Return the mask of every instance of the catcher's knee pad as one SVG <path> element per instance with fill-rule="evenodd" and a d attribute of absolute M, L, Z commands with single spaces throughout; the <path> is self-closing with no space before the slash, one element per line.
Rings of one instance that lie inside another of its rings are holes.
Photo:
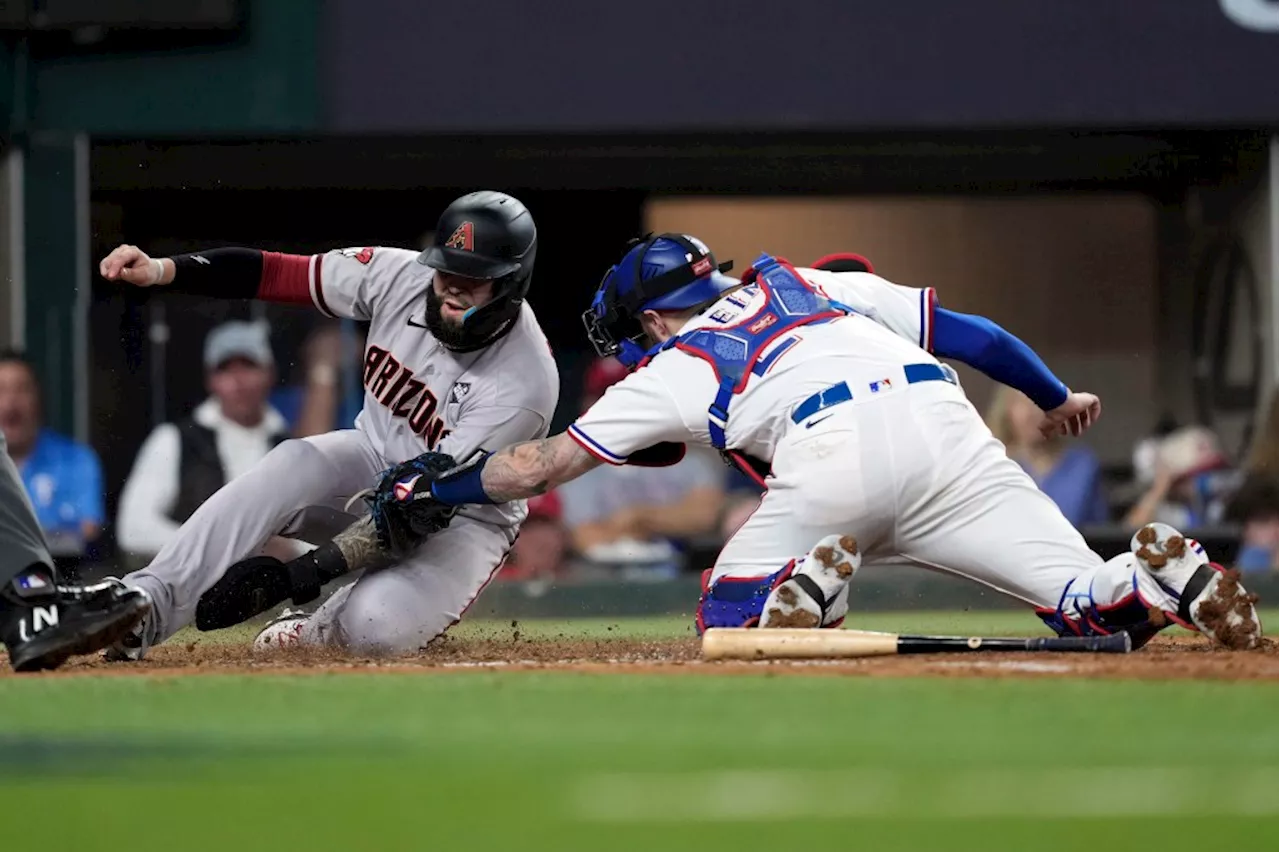
<path fill-rule="evenodd" d="M 708 628 L 719 627 L 753 627 L 759 622 L 765 603 L 773 589 L 791 577 L 795 567 L 794 559 L 778 571 L 771 574 L 754 577 L 723 576 L 712 582 L 712 568 L 704 571 L 702 577 L 702 590 L 694 623 L 699 636 Z M 822 627 L 838 627 L 843 624 L 843 609 L 840 616 Z M 848 599 L 839 595 L 840 603 Z"/>

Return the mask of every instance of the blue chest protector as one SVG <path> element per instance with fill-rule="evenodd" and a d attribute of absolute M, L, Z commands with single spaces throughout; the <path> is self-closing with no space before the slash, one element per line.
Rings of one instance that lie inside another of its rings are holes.
<path fill-rule="evenodd" d="M 707 411 L 711 444 L 724 452 L 729 411 L 733 397 L 743 391 L 751 375 L 763 375 L 782 354 L 797 341 L 778 340 L 796 327 L 826 323 L 851 313 L 852 309 L 822 295 L 786 262 L 764 253 L 755 261 L 742 280 L 750 287 L 758 287 L 767 297 L 758 311 L 721 327 L 700 328 L 669 340 L 661 349 L 674 347 L 706 360 L 714 370 L 719 383 L 717 395 Z M 744 309 L 754 295 L 749 289 L 730 294 L 726 300 Z"/>

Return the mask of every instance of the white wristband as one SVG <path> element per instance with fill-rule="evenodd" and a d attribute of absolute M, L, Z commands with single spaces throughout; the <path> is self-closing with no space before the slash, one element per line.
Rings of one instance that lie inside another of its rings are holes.
<path fill-rule="evenodd" d="M 160 284 L 163 278 L 164 268 L 161 260 L 153 257 L 150 262 L 153 264 L 154 272 L 151 277 L 150 284 L 152 286 Z"/>

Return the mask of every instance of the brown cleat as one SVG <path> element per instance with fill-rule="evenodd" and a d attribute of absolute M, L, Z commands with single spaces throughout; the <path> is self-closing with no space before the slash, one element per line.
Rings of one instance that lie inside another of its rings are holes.
<path fill-rule="evenodd" d="M 1166 567 L 1171 558 L 1177 559 L 1184 555 L 1186 550 L 1185 541 L 1181 535 L 1173 534 L 1161 543 L 1157 524 L 1148 524 L 1140 529 L 1133 539 L 1139 546 L 1133 548 L 1133 552 L 1151 571 L 1157 571 Z M 1165 529 L 1172 533 L 1174 529 L 1166 526 Z"/>
<path fill-rule="evenodd" d="M 1136 532 L 1131 543 L 1131 551 L 1152 575 L 1159 574 L 1161 583 L 1179 590 L 1179 616 L 1192 623 L 1211 641 L 1233 650 L 1246 650 L 1259 646 L 1262 630 L 1255 606 L 1259 596 L 1247 593 L 1240 584 L 1240 573 L 1234 570 L 1221 571 L 1208 563 L 1207 557 L 1174 528 L 1161 522 L 1152 522 Z M 1155 627 L 1163 626 L 1163 617 L 1157 619 L 1153 611 L 1149 622 Z"/>
<path fill-rule="evenodd" d="M 1258 646 L 1261 630 L 1255 607 L 1259 596 L 1246 592 L 1239 582 L 1240 572 L 1234 568 L 1219 573 L 1202 595 L 1193 612 L 1193 620 L 1208 637 L 1231 650 L 1247 650 Z"/>
<path fill-rule="evenodd" d="M 839 577 L 846 578 L 852 576 L 857 566 L 846 560 L 839 558 L 835 548 L 825 546 L 816 548 L 812 554 L 815 559 L 826 568 L 834 570 Z M 856 539 L 851 536 L 842 536 L 839 541 L 839 547 L 851 556 L 855 556 L 859 553 Z"/>
<path fill-rule="evenodd" d="M 789 613 L 784 613 L 780 608 L 771 608 L 760 626 L 764 628 L 801 628 L 806 629 L 819 627 L 820 621 L 819 616 L 805 610 L 800 609 L 794 610 Z"/>
<path fill-rule="evenodd" d="M 797 566 L 792 576 L 776 587 L 765 601 L 759 624 L 760 628 L 816 628 L 843 615 L 843 610 L 834 617 L 827 609 L 847 585 L 861 563 L 856 538 L 848 535 L 830 535 L 823 538 Z"/>

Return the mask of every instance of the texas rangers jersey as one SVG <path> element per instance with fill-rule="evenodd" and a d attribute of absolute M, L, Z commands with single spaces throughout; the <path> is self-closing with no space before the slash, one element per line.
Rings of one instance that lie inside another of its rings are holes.
<path fill-rule="evenodd" d="M 528 303 L 524 303 L 511 331 L 486 348 L 461 354 L 444 347 L 425 326 L 426 293 L 435 271 L 417 262 L 418 252 L 398 248 L 368 247 L 333 251 L 310 259 L 309 282 L 314 305 L 326 315 L 370 322 L 363 370 L 364 408 L 355 422 L 390 465 L 435 449 L 463 461 L 480 449 L 492 450 L 546 436 L 558 397 L 559 378 L 550 348 Z M 518 524 L 526 514 L 523 500 L 518 502 L 468 511 L 476 516 L 487 514 L 497 523 Z"/>
<path fill-rule="evenodd" d="M 726 434 L 725 446 L 768 461 L 779 439 L 792 424 L 791 413 L 798 403 L 834 383 L 853 378 L 860 380 L 867 394 L 887 394 L 901 390 L 904 382 L 883 381 L 908 364 L 937 363 L 927 350 L 931 343 L 932 313 L 937 300 L 932 289 L 903 288 L 871 273 L 838 273 L 799 268 L 798 273 L 827 296 L 855 312 L 826 324 L 800 327 L 776 339 L 759 359 L 770 364 L 764 375 L 752 376 L 734 400 Z M 608 389 L 601 399 L 568 428 L 571 436 L 589 452 L 608 463 L 621 464 L 629 454 L 662 441 L 710 443 L 707 410 L 719 387 L 713 368 L 702 359 L 671 347 Z M 755 284 L 727 295 L 681 328 L 681 335 L 696 329 L 730 325 L 759 311 L 766 297 Z"/>

